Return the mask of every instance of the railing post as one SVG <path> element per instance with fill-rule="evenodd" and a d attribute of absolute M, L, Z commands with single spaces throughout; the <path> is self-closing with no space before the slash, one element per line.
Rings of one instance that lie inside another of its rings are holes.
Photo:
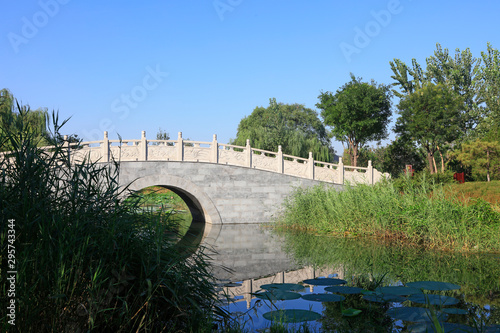
<path fill-rule="evenodd" d="M 277 172 L 279 173 L 283 173 L 284 171 L 284 163 L 282 150 L 282 146 L 280 145 L 279 144 L 278 149 L 277 158 L 278 168 Z"/>
<path fill-rule="evenodd" d="M 144 131 L 141 132 L 141 137 L 140 150 L 139 154 L 140 161 L 147 161 L 147 147 L 146 132 Z"/>
<path fill-rule="evenodd" d="M 370 159 L 368 162 L 367 175 L 368 184 L 373 185 L 373 169 L 372 162 Z"/>
<path fill-rule="evenodd" d="M 310 179 L 314 179 L 314 161 L 312 152 L 309 152 L 308 167 L 308 171 L 309 177 Z"/>
<path fill-rule="evenodd" d="M 63 147 L 67 147 L 67 153 L 68 163 L 71 163 L 71 159 L 70 150 L 71 149 L 69 144 L 68 137 L 67 135 L 64 135 L 63 140 L 64 140 Z"/>
<path fill-rule="evenodd" d="M 219 153 L 217 138 L 217 136 L 215 133 L 213 136 L 212 147 L 211 145 L 212 151 L 211 162 L 214 163 L 218 163 L 219 159 L 218 153 Z"/>
<path fill-rule="evenodd" d="M 246 141 L 246 166 L 250 168 L 252 167 L 252 152 L 250 144 L 250 140 L 248 138 Z"/>
<path fill-rule="evenodd" d="M 103 162 L 109 162 L 109 155 L 110 151 L 109 146 L 108 132 L 106 131 L 104 131 L 104 138 L 102 142 L 102 152 Z"/>
<path fill-rule="evenodd" d="M 345 173 L 343 161 L 342 157 L 339 157 L 339 161 L 337 169 L 339 175 L 338 178 L 338 183 L 343 185 L 344 183 L 344 175 Z"/>
<path fill-rule="evenodd" d="M 183 161 L 184 157 L 184 147 L 182 135 L 182 132 L 178 132 L 178 139 L 176 143 L 177 153 L 177 160 L 179 161 Z"/>

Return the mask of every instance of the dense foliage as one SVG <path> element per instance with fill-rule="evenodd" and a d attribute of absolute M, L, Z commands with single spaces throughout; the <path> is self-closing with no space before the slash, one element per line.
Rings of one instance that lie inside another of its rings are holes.
<path fill-rule="evenodd" d="M 377 85 L 373 80 L 371 83 L 361 82 L 361 78 L 356 78 L 351 73 L 351 81 L 347 83 L 343 86 L 334 94 L 330 92 L 321 92 L 319 97 L 320 102 L 315 105 L 321 110 L 321 115 L 326 125 L 331 126 L 333 135 L 338 140 L 347 144 L 351 159 L 352 165 L 357 166 L 357 162 L 359 155 L 359 148 L 370 141 L 375 141 L 383 139 L 387 137 L 387 126 L 389 122 L 391 114 L 391 105 L 389 87 L 382 85 Z"/>
<path fill-rule="evenodd" d="M 443 113 L 443 107 L 450 109 L 450 104 L 427 111 L 429 116 L 416 119 L 412 129 L 407 126 L 410 122 L 402 115 L 398 120 L 399 124 L 396 128 L 396 133 L 403 136 L 409 132 L 414 134 L 406 137 L 418 144 L 421 149 L 426 151 L 428 168 L 430 172 L 444 171 L 448 167 L 456 171 L 467 171 L 472 179 L 482 179 L 481 170 L 457 158 L 458 154 L 462 149 L 461 145 L 465 143 L 469 145 L 474 144 L 477 140 L 489 142 L 500 142 L 500 92 L 499 88 L 500 78 L 500 53 L 488 43 L 486 52 L 481 52 L 481 58 L 475 58 L 469 49 L 462 50 L 456 49 L 455 55 L 451 56 L 449 51 L 438 44 L 433 55 L 426 59 L 426 68 L 422 68 L 416 60 L 412 59 L 411 67 L 399 59 L 389 62 L 393 72 L 394 86 L 399 88 L 392 91 L 405 102 L 400 105 L 400 114 L 406 113 L 411 100 L 417 100 L 416 94 L 431 85 L 444 86 L 443 91 L 448 90 L 447 94 L 453 94 L 458 104 L 459 116 L 455 115 L 448 120 L 448 126 L 442 129 L 443 135 L 435 136 L 435 141 L 440 143 L 433 149 L 428 139 L 422 142 L 422 136 L 415 135 L 416 126 L 420 132 L 436 130 L 436 126 L 432 126 L 428 119 L 440 118 Z M 441 168 L 437 168 L 434 153 L 437 149 L 439 153 L 441 162 Z M 422 105 L 415 105 L 423 111 L 427 109 Z M 480 159 L 487 159 L 485 151 Z"/>
<path fill-rule="evenodd" d="M 436 173 L 434 154 L 444 145 L 457 139 L 461 133 L 461 101 L 455 93 L 444 85 L 438 84 L 427 83 L 413 93 L 403 97 L 398 106 L 400 116 L 397 121 L 396 126 L 396 132 L 403 134 L 405 136 L 410 137 L 420 145 L 427 153 L 428 166 L 431 173 Z M 444 173 L 444 161 L 441 153 L 442 169 Z"/>
<path fill-rule="evenodd" d="M 27 112 L 29 106 L 20 105 L 8 89 L 2 89 L 0 92 L 0 135 L 5 139 L 9 132 L 15 131 L 16 127 L 15 123 L 21 121 L 19 118 L 20 113 L 24 113 L 23 120 L 26 130 L 33 135 L 38 146 L 46 145 L 49 140 L 49 133 L 47 128 L 48 120 L 48 113 L 46 109 L 41 108 Z M 0 144 L 0 151 L 7 151 L 13 148 L 12 144 L 7 140 L 3 140 Z"/>
<path fill-rule="evenodd" d="M 282 145 L 282 153 L 305 158 L 309 157 L 309 152 L 312 152 L 314 159 L 327 162 L 333 162 L 335 153 L 331 145 L 329 133 L 319 119 L 316 112 L 299 104 L 287 104 L 277 103 L 276 99 L 272 98 L 268 107 L 256 107 L 250 115 L 242 119 L 239 124 L 236 138 L 231 143 L 235 145 L 245 146 L 248 138 L 252 147 L 272 151 L 278 151 L 278 146 Z"/>

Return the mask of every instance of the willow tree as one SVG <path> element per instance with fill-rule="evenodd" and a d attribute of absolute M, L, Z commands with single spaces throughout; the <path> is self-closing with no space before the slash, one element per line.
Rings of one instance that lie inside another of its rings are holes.
<path fill-rule="evenodd" d="M 29 105 L 20 105 L 8 89 L 2 89 L 0 92 L 0 151 L 11 150 L 16 143 L 6 139 L 8 137 L 12 138 L 13 136 L 5 135 L 9 132 L 15 131 L 17 127 L 13 125 L 17 120 L 20 114 L 24 113 L 23 123 L 26 133 L 34 134 L 39 146 L 48 144 L 49 133 L 47 128 L 48 114 L 47 110 L 42 108 L 31 110 Z"/>
<path fill-rule="evenodd" d="M 312 151 L 314 159 L 326 162 L 333 162 L 335 152 L 331 145 L 329 132 L 325 128 L 315 111 L 300 104 L 289 104 L 277 103 L 275 98 L 271 98 L 268 108 L 260 107 L 256 107 L 250 115 L 242 119 L 238 126 L 236 138 L 230 142 L 235 145 L 245 146 L 247 139 L 250 139 L 252 147 L 276 152 L 281 144 L 283 153 L 300 157 L 307 158 Z"/>
<path fill-rule="evenodd" d="M 361 78 L 357 78 L 351 73 L 351 81 L 342 86 L 335 94 L 328 92 L 321 92 L 318 98 L 321 101 L 315 105 L 321 110 L 321 114 L 325 124 L 331 127 L 333 136 L 347 146 L 353 166 L 357 166 L 360 147 L 368 142 L 381 140 L 387 138 L 387 126 L 390 120 L 391 112 L 390 89 L 386 86 L 372 81 L 371 83 L 361 82 Z"/>

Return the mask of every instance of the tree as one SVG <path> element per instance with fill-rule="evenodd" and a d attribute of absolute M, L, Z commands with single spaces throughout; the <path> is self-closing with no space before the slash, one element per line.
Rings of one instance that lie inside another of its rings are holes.
<path fill-rule="evenodd" d="M 425 167 L 425 156 L 421 149 L 417 148 L 412 140 L 407 140 L 402 136 L 398 137 L 392 142 L 385 147 L 385 152 L 383 162 L 383 166 L 377 170 L 390 173 L 392 177 L 396 177 L 404 171 L 406 165 L 411 165 L 413 170 L 417 172 L 423 170 Z"/>
<path fill-rule="evenodd" d="M 480 90 L 479 88 L 480 99 L 486 106 L 485 114 L 487 115 L 486 123 L 488 128 L 492 126 L 496 127 L 500 127 L 500 54 L 499 50 L 493 48 L 490 43 L 487 43 L 487 52 L 481 52 L 482 58 L 484 65 L 481 69 L 480 75 L 481 81 Z"/>
<path fill-rule="evenodd" d="M 389 87 L 381 84 L 377 85 L 373 80 L 369 83 L 361 82 L 361 78 L 356 78 L 351 73 L 351 81 L 342 86 L 335 94 L 328 92 L 321 92 L 318 98 L 321 101 L 315 105 L 321 110 L 321 114 L 325 124 L 332 127 L 332 133 L 335 138 L 345 144 L 347 144 L 352 163 L 356 167 L 359 154 L 359 148 L 368 142 L 381 140 L 387 137 L 387 126 L 390 120 L 391 112 L 391 103 L 390 99 L 391 95 Z"/>
<path fill-rule="evenodd" d="M 472 167 L 472 172 L 483 176 L 486 172 L 486 178 L 489 183 L 491 179 L 490 174 L 495 171 L 500 171 L 500 142 L 496 141 L 485 141 L 477 140 L 471 143 L 462 145 L 462 149 L 460 153 L 458 153 L 457 159 L 463 163 L 464 165 Z"/>
<path fill-rule="evenodd" d="M 283 153 L 306 158 L 308 157 L 309 152 L 313 152 L 313 159 L 328 162 L 333 162 L 335 152 L 330 143 L 330 136 L 315 111 L 300 104 L 289 104 L 277 103 L 275 98 L 271 98 L 268 108 L 260 107 L 256 107 L 252 113 L 239 122 L 236 139 L 231 140 L 231 144 L 243 146 L 246 144 L 246 140 L 250 139 L 252 147 L 265 150 L 278 151 L 278 145 L 281 145 Z"/>
<path fill-rule="evenodd" d="M 423 87 L 408 95 L 403 97 L 400 101 L 398 107 L 400 117 L 397 119 L 395 131 L 400 134 L 409 137 L 420 145 L 426 151 L 429 170 L 431 174 L 437 172 L 435 165 L 434 155 L 441 145 L 454 141 L 460 135 L 461 131 L 460 122 L 461 112 L 463 105 L 461 98 L 449 88 L 442 84 L 425 83 Z M 444 160 L 442 163 L 444 169 Z"/>
<path fill-rule="evenodd" d="M 23 126 L 26 126 L 25 131 L 35 135 L 39 146 L 47 145 L 50 139 L 47 126 L 48 118 L 48 113 L 46 108 L 40 108 L 35 110 L 31 110 L 29 105 L 21 105 L 13 96 L 8 89 L 2 89 L 0 92 L 0 151 L 12 150 L 13 146 L 13 143 L 5 139 L 5 132 L 14 131 L 17 129 L 14 125 L 21 113 L 24 114 Z"/>
<path fill-rule="evenodd" d="M 427 80 L 422 70 L 421 66 L 417 63 L 415 59 L 412 59 L 412 68 L 410 69 L 405 63 L 398 59 L 394 59 L 394 62 L 390 61 L 391 70 L 395 74 L 390 77 L 397 81 L 390 86 L 400 86 L 401 92 L 395 89 L 392 90 L 393 94 L 398 97 L 403 97 L 406 95 L 414 92 L 414 90 L 418 89 L 422 86 L 423 82 L 426 82 Z"/>
<path fill-rule="evenodd" d="M 415 59 L 412 59 L 412 68 L 410 69 L 405 63 L 398 59 L 390 62 L 391 69 L 394 74 L 392 77 L 396 82 L 391 86 L 399 86 L 400 92 L 393 90 L 394 94 L 401 98 L 408 95 L 421 88 L 426 83 L 442 84 L 452 90 L 461 97 L 463 105 L 461 109 L 462 117 L 460 117 L 462 132 L 464 138 L 471 135 L 473 130 L 481 120 L 483 114 L 480 105 L 481 102 L 479 96 L 480 78 L 481 60 L 473 57 L 472 54 L 468 48 L 462 51 L 456 48 L 454 58 L 450 56 L 447 48 L 444 48 L 438 43 L 433 55 L 426 59 L 426 66 L 425 72 Z"/>

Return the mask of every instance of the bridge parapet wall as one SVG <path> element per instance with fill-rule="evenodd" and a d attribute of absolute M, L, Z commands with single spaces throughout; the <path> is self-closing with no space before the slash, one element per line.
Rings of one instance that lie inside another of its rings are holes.
<path fill-rule="evenodd" d="M 147 140 L 143 130 L 141 140 L 109 140 L 107 132 L 104 132 L 104 139 L 99 141 L 82 142 L 78 149 L 72 149 L 70 153 L 72 161 L 81 160 L 86 157 L 93 161 L 107 162 L 113 159 L 119 161 L 180 161 L 213 163 L 245 167 L 279 173 L 304 178 L 339 184 L 349 183 L 354 184 L 360 183 L 373 184 L 386 177 L 390 176 L 386 173 L 382 173 L 372 167 L 371 160 L 367 167 L 360 167 L 344 166 L 341 157 L 338 164 L 318 161 L 314 160 L 311 151 L 308 158 L 304 158 L 283 154 L 280 145 L 277 152 L 275 152 L 252 148 L 248 139 L 245 147 L 218 143 L 216 134 L 211 142 L 184 140 L 180 131 L 177 140 Z"/>

